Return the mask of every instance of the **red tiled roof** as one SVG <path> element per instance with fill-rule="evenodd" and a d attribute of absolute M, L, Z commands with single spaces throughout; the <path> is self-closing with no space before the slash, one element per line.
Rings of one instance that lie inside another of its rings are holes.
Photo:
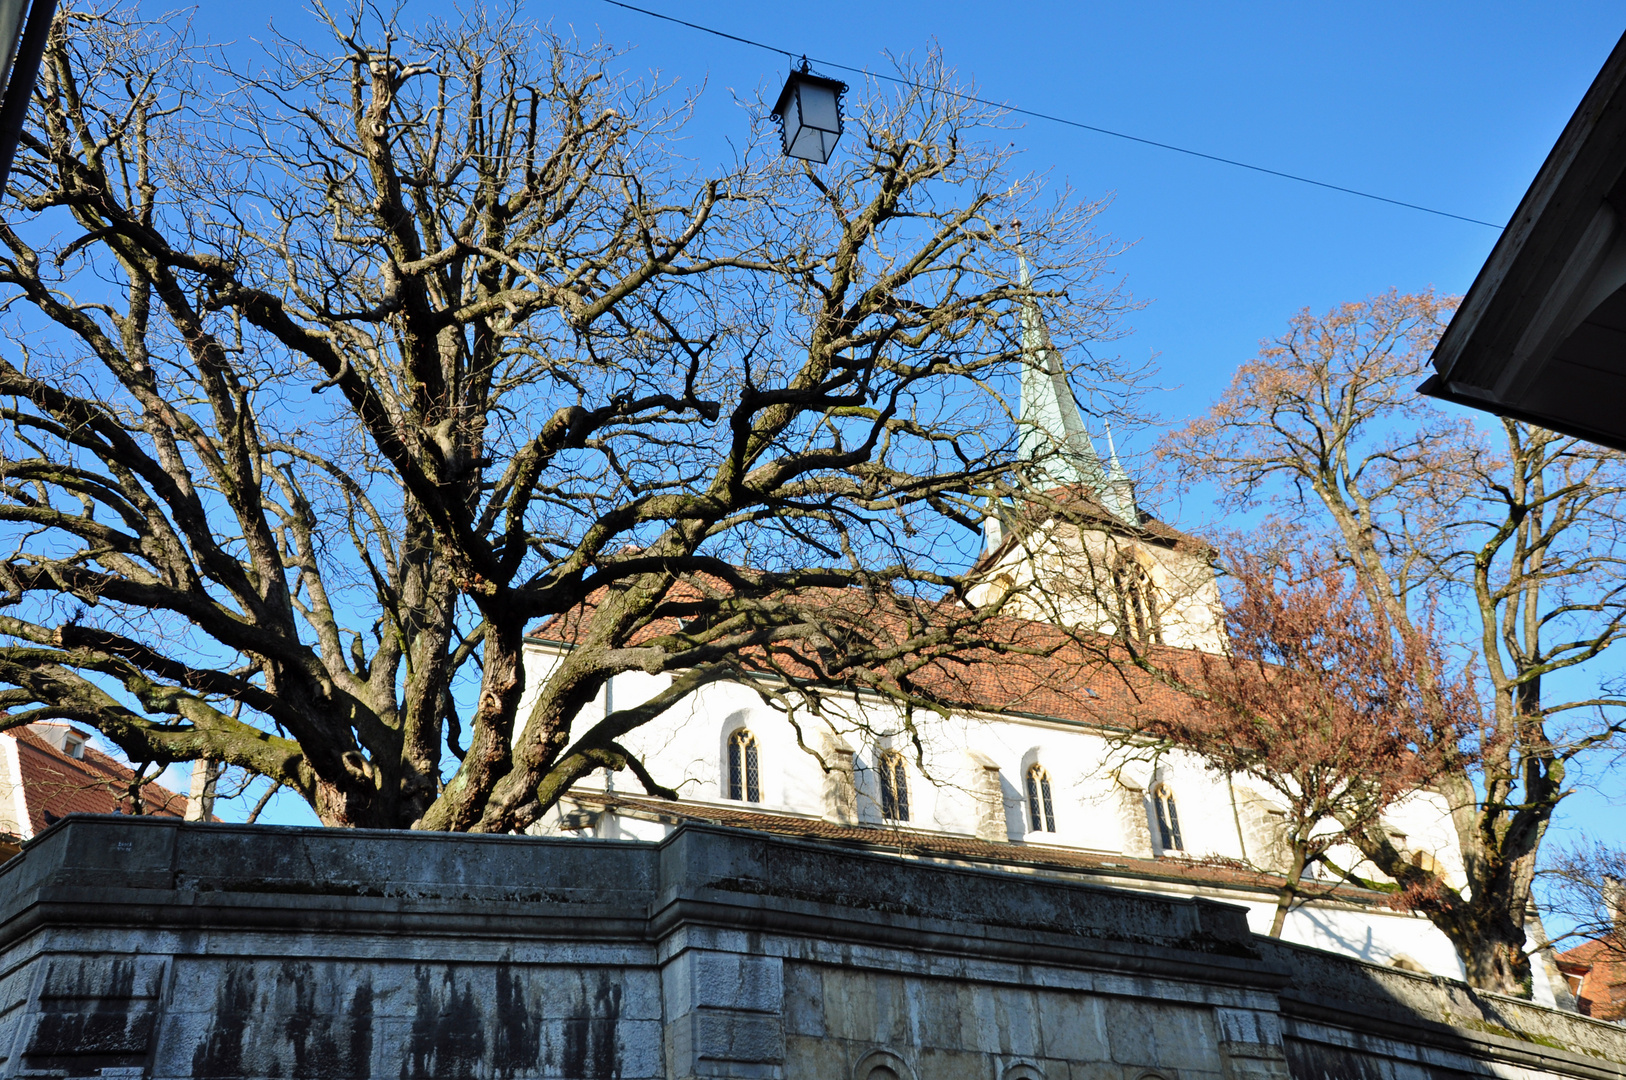
<path fill-rule="evenodd" d="M 1590 940 L 1574 948 L 1558 954 L 1557 959 L 1560 968 L 1566 975 L 1579 977 L 1579 984 L 1575 990 L 1578 1008 L 1581 1013 L 1599 1020 L 1616 1021 L 1626 1019 L 1626 952 L 1619 943 L 1601 940 Z"/>
<path fill-rule="evenodd" d="M 21 784 L 31 833 L 36 835 L 48 826 L 47 813 L 52 820 L 73 813 L 129 813 L 131 809 L 130 785 L 135 773 L 115 760 L 86 744 L 79 759 L 57 749 L 29 726 L 2 733 L 16 741 Z M 150 781 L 142 786 L 142 800 L 147 814 L 182 818 L 188 798 Z"/>
<path fill-rule="evenodd" d="M 597 806 L 632 816 L 671 822 L 692 821 L 749 829 L 773 834 L 847 844 L 914 856 L 1069 871 L 1101 878 L 1139 878 L 1175 883 L 1202 884 L 1276 893 L 1284 880 L 1281 875 L 1259 872 L 1231 859 L 1142 858 L 1023 843 L 996 842 L 960 835 L 937 833 L 889 825 L 846 825 L 818 818 L 621 795 L 573 791 L 567 798 L 579 804 Z M 1346 902 L 1374 907 L 1390 905 L 1388 894 L 1346 886 L 1327 887 L 1306 881 L 1306 891 Z"/>
<path fill-rule="evenodd" d="M 1189 697 L 1130 663 L 1121 645 L 1107 635 L 1067 630 L 1050 623 L 1010 616 L 995 616 L 979 622 L 962 644 L 944 648 L 905 675 L 912 693 L 952 707 L 987 713 L 1019 714 L 1107 727 L 1132 727 L 1135 715 L 1192 707 Z M 784 606 L 801 605 L 820 614 L 821 619 L 879 639 L 886 628 L 900 641 L 920 627 L 914 620 L 966 618 L 967 611 L 951 603 L 936 604 L 851 589 L 806 589 L 777 599 Z M 778 674 L 831 686 L 847 685 L 855 689 L 892 679 L 879 668 L 860 677 L 830 678 L 821 668 L 815 647 L 802 642 L 776 644 L 771 660 Z M 534 637 L 572 646 L 594 604 L 590 601 L 574 611 L 550 618 L 532 632 Z M 1152 668 L 1190 678 L 1200 660 L 1191 650 L 1152 645 L 1143 650 Z M 767 673 L 766 652 L 754 646 L 735 654 L 743 666 Z M 636 642 L 679 631 L 677 619 L 663 619 L 639 631 Z M 693 587 L 678 583 L 673 593 Z"/>

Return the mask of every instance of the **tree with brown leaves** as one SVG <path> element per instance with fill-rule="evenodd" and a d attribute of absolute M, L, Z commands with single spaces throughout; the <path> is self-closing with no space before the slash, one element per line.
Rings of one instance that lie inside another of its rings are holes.
<path fill-rule="evenodd" d="M 1213 771 L 1262 786 L 1279 817 L 1273 840 L 1282 864 L 1260 867 L 1283 875 L 1270 935 L 1278 937 L 1293 906 L 1326 890 L 1306 882 L 1306 873 L 1354 836 L 1380 830 L 1384 813 L 1402 798 L 1432 784 L 1447 767 L 1459 767 L 1457 742 L 1476 725 L 1477 702 L 1463 679 L 1448 677 L 1437 642 L 1406 627 L 1395 627 L 1335 565 L 1319 557 L 1276 559 L 1248 554 L 1230 568 L 1231 599 L 1226 608 L 1227 652 L 1197 655 L 1189 673 L 1166 672 L 1193 700 L 1190 710 L 1161 710 L 1138 719 L 1135 734 L 1198 753 Z M 1333 867 L 1339 880 L 1347 868 Z"/>
<path fill-rule="evenodd" d="M 1422 634 L 1419 620 L 1433 600 L 1463 627 L 1462 641 L 1480 674 L 1484 718 L 1463 761 L 1435 781 L 1449 802 L 1468 880 L 1461 889 L 1434 868 L 1415 866 L 1379 828 L 1358 829 L 1352 836 L 1366 859 L 1395 881 L 1453 942 L 1474 985 L 1509 993 L 1527 993 L 1526 922 L 1534 916 L 1531 889 L 1541 838 L 1568 788 L 1565 773 L 1573 760 L 1618 738 L 1626 700 L 1609 691 L 1596 662 L 1626 634 L 1626 530 L 1622 530 L 1626 476 L 1619 454 L 1514 421 L 1501 421 L 1488 437 L 1458 412 L 1442 410 L 1414 393 L 1453 302 L 1430 293 L 1403 295 L 1392 292 L 1316 315 L 1303 311 L 1239 371 L 1212 410 L 1169 437 L 1161 450 L 1185 478 L 1217 482 L 1231 509 L 1274 505 L 1355 574 L 1370 607 L 1399 632 Z M 1552 693 L 1553 676 L 1562 671 L 1569 686 L 1589 687 L 1577 693 Z"/>
<path fill-rule="evenodd" d="M 524 828 L 589 771 L 630 767 L 650 791 L 666 791 L 620 740 L 704 684 L 772 670 L 783 652 L 823 685 L 867 686 L 907 704 L 931 700 L 910 675 L 932 657 L 975 640 L 991 612 L 952 602 L 965 583 L 939 565 L 959 546 L 969 564 L 988 496 L 1013 488 L 1015 426 L 1003 395 L 1024 363 L 1019 308 L 1066 297 L 1051 322 L 1060 344 L 1109 336 L 1122 304 L 1090 226 L 1094 205 L 1041 198 L 1039 183 L 1014 171 L 998 114 L 947 92 L 953 77 L 935 56 L 909 68 L 904 89 L 865 88 L 849 105 L 847 137 L 827 168 L 785 160 L 760 106 L 738 161 L 709 175 L 677 155 L 689 102 L 621 75 L 618 55 L 476 7 L 463 21 L 413 30 L 390 17 L 329 18 L 326 44 L 283 41 L 235 69 L 190 46 L 178 30 L 69 9 L 57 17 L 0 235 L 0 277 L 11 345 L 0 358 L 0 513 L 8 545 L 0 564 L 0 700 L 8 726 L 55 716 L 95 727 L 139 762 L 213 761 L 294 791 L 328 824 L 501 832 Z M 631 670 L 670 676 L 666 690 L 588 725 L 576 721 L 610 677 Z M 574 649 L 539 682 L 526 682 L 526 630 L 568 616 Z M 1019 249 L 1036 269 L 1018 278 Z"/>

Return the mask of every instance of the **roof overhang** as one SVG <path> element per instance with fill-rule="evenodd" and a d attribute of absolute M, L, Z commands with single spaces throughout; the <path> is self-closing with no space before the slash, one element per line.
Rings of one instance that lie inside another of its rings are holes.
<path fill-rule="evenodd" d="M 1420 389 L 1424 394 L 1518 419 L 1626 451 L 1626 36 L 1622 37 L 1572 116 L 1432 354 L 1436 373 Z"/>

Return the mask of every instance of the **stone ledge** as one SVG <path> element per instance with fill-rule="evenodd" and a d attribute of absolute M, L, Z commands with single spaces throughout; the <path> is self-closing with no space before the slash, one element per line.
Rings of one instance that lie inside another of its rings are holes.
<path fill-rule="evenodd" d="M 1242 910 L 1206 900 L 1155 896 L 1050 878 L 930 864 L 719 827 L 686 825 L 659 844 L 243 827 L 115 817 L 66 819 L 0 871 L 0 1056 L 0 1077 L 32 1069 L 66 1077 L 101 1068 L 237 1077 L 299 1074 L 299 1054 L 327 1054 L 324 1077 L 458 1073 L 543 1078 L 693 1076 L 777 1080 L 846 1075 L 865 1054 L 893 1053 L 922 1080 L 996 1074 L 1010 1053 L 1066 1058 L 1072 1077 L 1137 1080 L 1151 1072 L 1184 1080 L 1319 1080 L 1322 1074 L 1409 1077 L 1419 1074 L 1624 1080 L 1626 1031 L 1591 1020 L 1247 934 Z M 800 1036 L 840 1023 L 816 1046 Z M 1100 1031 L 1092 1043 L 1077 1026 L 1088 1016 Z M 1001 1041 L 1020 1028 L 1021 1046 Z"/>

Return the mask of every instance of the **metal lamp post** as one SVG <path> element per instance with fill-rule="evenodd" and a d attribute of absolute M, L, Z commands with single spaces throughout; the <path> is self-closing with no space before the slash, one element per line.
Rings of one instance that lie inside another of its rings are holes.
<path fill-rule="evenodd" d="M 4 191 L 45 47 L 57 0 L 0 0 L 0 84 L 4 87 L 0 102 L 0 192 Z"/>
<path fill-rule="evenodd" d="M 822 163 L 828 161 L 842 132 L 840 100 L 848 88 L 844 82 L 810 74 L 808 62 L 804 56 L 799 70 L 792 71 L 772 111 L 773 116 L 780 126 L 784 153 L 791 157 Z"/>

